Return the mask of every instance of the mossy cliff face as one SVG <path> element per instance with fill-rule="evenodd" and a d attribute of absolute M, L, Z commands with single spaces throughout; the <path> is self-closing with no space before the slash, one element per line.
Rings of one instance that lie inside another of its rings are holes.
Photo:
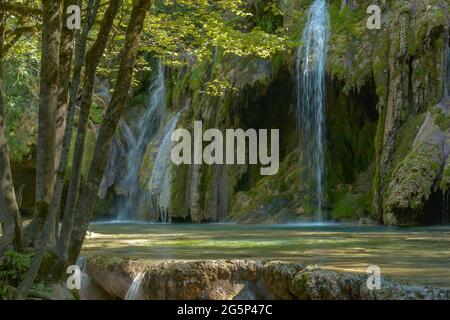
<path fill-rule="evenodd" d="M 183 77 L 187 78 L 182 80 L 186 87 L 180 90 L 175 86 L 173 99 L 178 99 L 177 104 L 182 105 L 189 104 L 189 109 L 183 113 L 177 125 L 193 133 L 193 121 L 202 121 L 204 130 L 211 128 L 217 128 L 223 132 L 230 128 L 250 128 L 259 129 L 281 128 L 284 122 L 287 137 L 294 124 L 287 111 L 283 115 L 283 110 L 288 110 L 290 97 L 282 95 L 281 87 L 290 81 L 286 75 L 281 75 L 275 62 L 245 58 L 226 57 L 217 51 L 215 61 L 210 65 L 201 67 L 204 71 L 200 72 L 195 67 Z M 229 220 L 237 199 L 236 194 L 243 190 L 247 190 L 255 186 L 256 181 L 260 179 L 259 167 L 255 165 L 187 165 L 173 166 L 172 177 L 172 199 L 169 214 L 173 221 L 191 221 L 196 222 Z M 208 94 L 204 88 L 211 79 L 225 79 L 230 87 L 221 94 Z M 285 138 L 285 145 L 294 145 Z M 272 95 L 271 91 L 278 91 Z"/>
<path fill-rule="evenodd" d="M 343 93 L 355 90 L 359 91 L 373 82 L 377 100 L 378 121 L 375 138 L 375 158 L 373 180 L 373 191 L 361 201 L 367 209 L 367 203 L 372 197 L 372 206 L 368 206 L 373 219 L 386 224 L 403 224 L 438 223 L 442 207 L 449 206 L 444 204 L 440 196 L 434 196 L 443 190 L 446 184 L 444 167 L 448 157 L 448 128 L 446 121 L 448 114 L 448 69 L 449 16 L 448 1 L 417 1 L 330 1 L 330 13 L 332 21 L 332 34 L 329 47 L 327 71 L 331 77 L 344 82 Z M 368 15 L 364 12 L 370 4 L 377 4 L 381 7 L 382 17 L 382 30 L 367 30 L 366 23 Z M 339 205 L 354 204 L 360 200 L 339 202 L 332 212 L 342 211 Z M 423 123 L 428 112 L 440 112 L 440 116 L 430 116 L 426 124 Z M 351 199 L 354 192 L 350 192 L 344 199 Z M 438 121 L 444 124 L 436 127 Z M 430 132 L 425 138 L 423 132 Z M 430 219 L 429 214 L 436 216 Z M 421 129 L 422 123 L 426 127 Z"/>
<path fill-rule="evenodd" d="M 435 143 L 424 141 L 417 146 L 418 142 L 414 143 L 402 139 L 401 130 L 417 117 L 421 117 L 423 113 L 435 106 L 448 93 L 444 91 L 445 68 L 447 56 L 446 47 L 448 40 L 448 4 L 444 1 L 405 1 L 396 1 L 391 6 L 392 14 L 387 22 L 389 32 L 380 41 L 386 43 L 385 51 L 375 55 L 373 66 L 379 101 L 378 107 L 380 114 L 376 139 L 376 170 L 373 194 L 374 216 L 386 224 L 414 224 L 419 222 L 417 212 L 423 209 L 434 186 L 439 184 L 439 177 L 448 154 L 442 151 L 440 155 L 433 154 L 437 149 Z M 421 185 L 418 190 L 407 192 L 408 189 L 414 189 L 414 185 Z M 405 192 L 401 199 L 396 199 L 401 192 Z M 443 104 L 442 108 L 446 111 L 448 107 Z M 447 147 L 440 147 L 441 151 Z M 406 154 L 402 154 L 406 148 Z"/>
<path fill-rule="evenodd" d="M 449 21 L 447 0 L 413 1 L 329 1 L 331 28 L 327 61 L 326 140 L 326 204 L 329 219 L 344 220 L 377 221 L 388 224 L 438 223 L 442 202 L 441 191 L 447 190 L 450 180 L 448 136 L 449 126 L 446 77 Z M 222 131 L 229 128 L 280 129 L 280 170 L 275 176 L 260 176 L 259 165 L 172 165 L 170 217 L 171 222 L 237 221 L 244 223 L 272 223 L 305 220 L 312 218 L 314 201 L 299 177 L 306 168 L 298 161 L 302 149 L 298 144 L 294 107 L 295 46 L 267 60 L 250 57 L 234 57 L 217 50 L 212 61 L 176 68 L 166 67 L 166 109 L 170 113 L 182 110 L 177 126 L 193 132 L 194 121 L 203 121 L 203 129 L 216 128 Z M 267 31 L 277 30 L 297 41 L 301 36 L 311 1 L 307 0 L 249 1 L 249 6 L 254 14 L 252 22 Z M 148 146 L 140 172 L 140 182 L 143 189 L 147 188 L 159 142 L 153 142 Z M 368 16 L 365 9 L 372 4 L 378 4 L 382 10 L 382 30 L 369 30 L 366 25 Z M 147 205 L 139 215 L 144 219 L 155 220 L 160 216 Z M 120 186 L 111 177 L 106 185 L 120 195 Z M 274 3 L 279 13 L 264 8 Z M 120 141 L 116 141 L 116 149 L 120 150 Z"/>

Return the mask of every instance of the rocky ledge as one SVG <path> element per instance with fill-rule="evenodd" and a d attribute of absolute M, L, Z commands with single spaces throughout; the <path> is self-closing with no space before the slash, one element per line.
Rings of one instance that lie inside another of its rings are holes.
<path fill-rule="evenodd" d="M 349 273 L 329 271 L 310 267 L 297 263 L 291 263 L 276 261 L 224 260 L 192 261 L 175 261 L 153 262 L 106 257 L 92 257 L 87 259 L 86 272 L 92 280 L 90 286 L 100 287 L 107 293 L 110 298 L 123 299 L 142 299 L 146 300 L 163 299 L 180 299 L 184 300 L 199 299 L 341 299 L 369 300 L 374 299 L 450 299 L 450 289 L 425 287 L 400 284 L 396 282 L 382 279 L 380 290 L 369 290 L 367 286 L 367 276 Z"/>

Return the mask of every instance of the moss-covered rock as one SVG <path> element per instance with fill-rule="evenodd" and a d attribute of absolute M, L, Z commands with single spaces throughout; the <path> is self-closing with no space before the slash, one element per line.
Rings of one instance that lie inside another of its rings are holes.
<path fill-rule="evenodd" d="M 435 123 L 437 116 L 429 113 L 416 136 L 410 152 L 399 162 L 393 170 L 384 203 L 385 223 L 394 224 L 416 224 L 424 213 L 423 209 L 431 194 L 435 187 L 439 185 L 439 181 L 441 174 L 446 162 L 447 138 L 447 134 L 441 130 Z"/>
<path fill-rule="evenodd" d="M 387 199 L 385 203 L 385 210 L 386 214 L 385 222 L 391 224 L 404 223 L 417 221 L 417 217 L 413 216 L 406 216 L 409 211 L 420 214 L 420 210 L 428 199 L 431 193 L 432 188 L 440 172 L 440 164 L 442 160 L 442 154 L 436 146 L 427 144 L 423 144 L 415 151 L 410 152 L 394 171 L 387 194 Z M 396 216 L 392 218 L 391 214 Z"/>

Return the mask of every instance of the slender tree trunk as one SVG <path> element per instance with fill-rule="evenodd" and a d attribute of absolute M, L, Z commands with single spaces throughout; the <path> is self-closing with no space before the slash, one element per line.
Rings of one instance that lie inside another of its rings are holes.
<path fill-rule="evenodd" d="M 109 153 L 113 137 L 127 98 L 131 83 L 134 65 L 136 60 L 139 47 L 139 42 L 145 18 L 150 5 L 150 0 L 136 0 L 130 16 L 121 62 L 112 99 L 108 107 L 98 135 L 96 146 L 89 172 L 87 181 L 81 194 L 77 210 L 77 214 L 71 239 L 69 250 L 69 262 L 72 263 L 76 260 L 81 250 L 97 197 L 98 191 L 105 169 L 107 162 L 107 156 Z"/>
<path fill-rule="evenodd" d="M 80 83 L 82 66 L 84 62 L 87 38 L 89 32 L 95 20 L 98 11 L 100 0 L 89 0 L 87 6 L 87 17 L 84 23 L 82 34 L 77 30 L 76 41 L 76 46 L 74 72 L 70 96 L 70 100 L 67 118 L 67 123 L 64 135 L 62 151 L 56 179 L 55 188 L 50 209 L 50 214 L 53 214 L 60 211 L 59 210 L 64 183 L 64 174 L 69 160 L 70 146 L 72 141 L 73 123 L 77 96 Z M 56 244 L 55 251 L 59 258 L 57 264 L 61 265 L 65 265 L 65 260 L 60 253 L 67 251 L 65 243 L 69 241 L 71 235 L 67 233 L 67 219 L 70 217 L 64 216 L 63 221 L 63 225 L 60 236 Z"/>
<path fill-rule="evenodd" d="M 41 66 L 40 77 L 39 113 L 38 136 L 36 166 L 36 183 L 35 210 L 32 223 L 30 228 L 32 242 L 38 237 L 46 220 L 54 186 L 55 174 L 55 147 L 56 125 L 56 116 L 58 97 L 60 33 L 60 24 L 61 0 L 42 0 L 43 9 L 42 44 Z"/>
<path fill-rule="evenodd" d="M 55 167 L 59 166 L 60 159 L 63 145 L 63 139 L 66 125 L 66 121 L 68 110 L 68 98 L 72 61 L 74 41 L 74 30 L 67 28 L 67 8 L 72 5 L 76 5 L 79 0 L 63 0 L 63 7 L 61 29 L 60 56 L 59 59 L 59 73 L 58 98 L 56 120 L 55 163 Z M 55 220 L 55 239 L 58 236 L 59 216 L 57 213 Z M 53 202 L 54 192 L 58 187 L 55 180 L 55 185 L 52 197 Z M 59 211 L 59 205 L 57 209 Z"/>
<path fill-rule="evenodd" d="M 78 124 L 77 135 L 72 166 L 71 176 L 69 186 L 61 231 L 59 239 L 56 248 L 56 252 L 60 263 L 67 261 L 67 253 L 71 235 L 81 179 L 81 168 L 86 134 L 95 81 L 96 70 L 107 44 L 109 34 L 112 28 L 115 17 L 121 4 L 121 0 L 111 0 L 102 21 L 96 41 L 86 56 L 86 64 L 82 98 L 80 106 L 80 114 Z"/>
<path fill-rule="evenodd" d="M 32 262 L 30 269 L 26 272 L 25 278 L 21 284 L 16 295 L 16 299 L 21 300 L 26 298 L 27 294 L 31 287 L 39 271 L 43 258 L 45 254 L 48 242 L 54 230 L 55 220 L 56 214 L 49 214 L 45 222 L 43 229 L 36 246 L 36 251 L 34 256 Z"/>
<path fill-rule="evenodd" d="M 72 220 L 76 210 L 76 206 L 78 197 L 81 178 L 81 169 L 84 150 L 85 139 L 95 82 L 96 69 L 99 63 L 106 46 L 110 30 L 111 30 L 116 13 L 117 14 L 121 1 L 119 0 L 111 0 L 105 15 L 96 42 L 89 51 L 86 57 L 86 66 L 82 97 L 80 105 L 80 110 L 74 155 L 69 186 L 64 214 L 65 220 Z M 64 223 L 61 231 L 66 243 L 70 238 L 72 223 Z M 67 250 L 61 250 L 66 252 Z"/>
<path fill-rule="evenodd" d="M 92 103 L 92 97 L 94 90 L 95 78 L 96 70 L 108 42 L 108 36 L 112 28 L 113 24 L 122 0 L 111 0 L 102 22 L 98 36 L 94 44 L 86 56 L 86 64 L 85 77 L 83 85 L 83 91 L 80 108 L 80 115 L 78 123 L 77 137 L 75 145 L 75 149 L 69 186 L 60 237 L 57 242 L 55 251 L 58 257 L 57 266 L 55 272 L 57 274 L 67 262 L 67 252 L 72 231 L 81 178 L 81 166 L 83 158 L 84 145 L 89 117 L 90 108 Z"/>
<path fill-rule="evenodd" d="M 58 166 L 61 153 L 68 109 L 68 98 L 70 79 L 70 73 L 72 64 L 72 60 L 74 39 L 74 30 L 68 29 L 67 26 L 67 9 L 69 6 L 78 4 L 78 0 L 64 0 L 63 5 L 61 32 L 59 67 L 58 99 L 56 121 L 56 138 L 55 163 L 56 167 Z"/>
<path fill-rule="evenodd" d="M 4 11 L 0 11 L 0 221 L 2 232 L 0 239 L 0 257 L 2 257 L 4 251 L 11 247 L 21 251 L 22 249 L 22 237 L 20 213 L 18 207 L 15 194 L 10 165 L 8 148 L 5 131 L 4 110 L 3 70 L 2 66 L 3 58 L 4 37 L 6 16 Z M 0 0 L 0 8 L 4 5 L 5 0 Z"/>

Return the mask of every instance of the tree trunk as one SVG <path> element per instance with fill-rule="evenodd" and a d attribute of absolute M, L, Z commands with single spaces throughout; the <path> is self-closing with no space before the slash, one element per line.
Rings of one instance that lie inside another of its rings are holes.
<path fill-rule="evenodd" d="M 63 6 L 62 19 L 59 67 L 59 75 L 65 75 L 63 76 L 59 76 L 57 112 L 56 119 L 56 135 L 55 164 L 56 168 L 59 163 L 62 147 L 68 109 L 68 97 L 70 80 L 70 75 L 72 60 L 74 37 L 74 30 L 67 29 L 67 8 L 72 5 L 76 5 L 79 0 L 64 0 Z"/>
<path fill-rule="evenodd" d="M 102 21 L 96 41 L 87 54 L 86 59 L 86 66 L 82 98 L 80 108 L 80 114 L 78 124 L 76 143 L 75 145 L 71 176 L 70 180 L 60 237 L 57 243 L 56 250 L 59 262 L 65 262 L 67 259 L 67 252 L 72 232 L 73 225 L 81 178 L 81 168 L 86 134 L 95 81 L 96 70 L 107 44 L 109 33 L 112 28 L 115 17 L 121 4 L 121 0 L 111 0 Z"/>
<path fill-rule="evenodd" d="M 38 238 L 41 231 L 46 220 L 54 186 L 55 174 L 55 147 L 56 125 L 56 115 L 58 98 L 59 66 L 60 32 L 60 18 L 61 0 L 42 0 L 43 9 L 42 46 L 40 81 L 39 108 L 38 133 L 36 167 L 36 181 L 35 210 L 32 223 L 29 229 L 30 232 L 31 242 Z"/>
<path fill-rule="evenodd" d="M 16 295 L 16 299 L 21 300 L 28 296 L 27 295 L 38 273 L 44 256 L 46 251 L 47 245 L 54 231 L 55 220 L 56 216 L 55 214 L 49 214 L 45 222 L 45 224 L 36 246 L 36 251 L 32 261 L 30 269 L 27 272 L 23 281 L 20 286 L 18 291 Z"/>
<path fill-rule="evenodd" d="M 75 61 L 74 68 L 74 72 L 70 96 L 70 100 L 67 118 L 67 124 L 65 129 L 62 150 L 56 179 L 55 188 L 50 209 L 50 213 L 59 212 L 59 210 L 64 183 L 64 175 L 67 165 L 69 159 L 70 147 L 72 140 L 73 122 L 76 106 L 76 100 L 80 83 L 82 66 L 84 62 L 86 47 L 88 33 L 94 23 L 98 10 L 100 2 L 99 0 L 89 0 L 86 8 L 87 17 L 84 23 L 82 34 L 77 30 L 76 41 Z M 58 253 L 67 251 L 65 243 L 70 240 L 70 234 L 67 233 L 67 223 L 72 223 L 67 221 L 71 217 L 64 216 L 61 233 L 56 244 L 55 251 L 60 259 L 59 263 L 65 264 L 65 259 L 58 254 Z"/>
<path fill-rule="evenodd" d="M 109 153 L 113 137 L 127 98 L 131 83 L 134 65 L 136 60 L 139 47 L 139 42 L 146 14 L 150 4 L 150 0 L 138 0 L 134 3 L 129 22 L 120 66 L 113 95 L 100 129 L 93 158 L 91 164 L 87 181 L 81 194 L 77 210 L 77 214 L 71 239 L 69 250 L 69 262 L 73 263 L 79 255 L 93 211 L 99 188 L 105 169 L 107 162 L 107 156 Z"/>
<path fill-rule="evenodd" d="M 17 298 L 21 299 L 27 296 L 27 293 L 30 289 L 39 271 L 51 234 L 51 230 L 57 220 L 64 181 L 64 174 L 68 160 L 72 134 L 73 121 L 75 110 L 76 97 L 79 85 L 82 66 L 83 64 L 86 46 L 87 36 L 95 20 L 99 4 L 98 0 L 89 0 L 87 10 L 87 18 L 83 27 L 83 35 L 77 30 L 77 44 L 75 56 L 75 60 L 74 77 L 72 87 L 69 107 L 67 115 L 67 124 L 64 135 L 61 156 L 57 172 L 56 181 L 49 212 L 44 229 L 39 241 L 35 255 L 33 258 L 31 267 L 25 276 L 25 278 L 17 294 Z"/>
<path fill-rule="evenodd" d="M 96 69 L 100 61 L 102 55 L 106 47 L 108 36 L 113 24 L 114 19 L 120 5 L 121 0 L 112 0 L 107 10 L 100 29 L 97 40 L 86 56 L 86 66 L 82 97 L 80 106 L 80 110 L 74 155 L 71 174 L 64 215 L 68 220 L 73 219 L 76 210 L 76 206 L 78 197 L 81 178 L 81 169 L 84 150 L 85 138 L 88 124 L 90 109 L 92 102 L 92 98 L 95 82 Z M 62 233 L 65 239 L 70 239 L 71 229 L 70 224 L 63 224 Z"/>
<path fill-rule="evenodd" d="M 68 111 L 68 97 L 72 62 L 74 39 L 74 30 L 68 29 L 67 26 L 67 8 L 72 5 L 76 5 L 78 0 L 64 0 L 63 5 L 61 32 L 59 67 L 59 73 L 58 98 L 56 119 L 55 164 L 56 169 L 59 165 L 63 145 L 63 141 L 66 124 L 66 120 Z M 59 231 L 59 216 L 57 213 L 55 220 L 55 238 L 57 238 Z M 52 197 L 52 203 L 55 190 L 59 187 L 55 184 Z M 56 210 L 59 210 L 59 206 Z"/>
<path fill-rule="evenodd" d="M 3 71 L 2 65 L 3 57 L 4 35 L 5 30 L 4 25 L 6 18 L 4 11 L 0 11 L 0 221 L 2 232 L 0 239 L 0 257 L 2 257 L 4 251 L 11 247 L 21 251 L 22 249 L 22 237 L 20 213 L 18 207 L 15 194 L 11 172 L 7 142 L 5 132 L 4 109 L 4 103 L 3 80 L 2 81 Z M 4 0 L 0 0 L 1 8 L 4 4 Z"/>

